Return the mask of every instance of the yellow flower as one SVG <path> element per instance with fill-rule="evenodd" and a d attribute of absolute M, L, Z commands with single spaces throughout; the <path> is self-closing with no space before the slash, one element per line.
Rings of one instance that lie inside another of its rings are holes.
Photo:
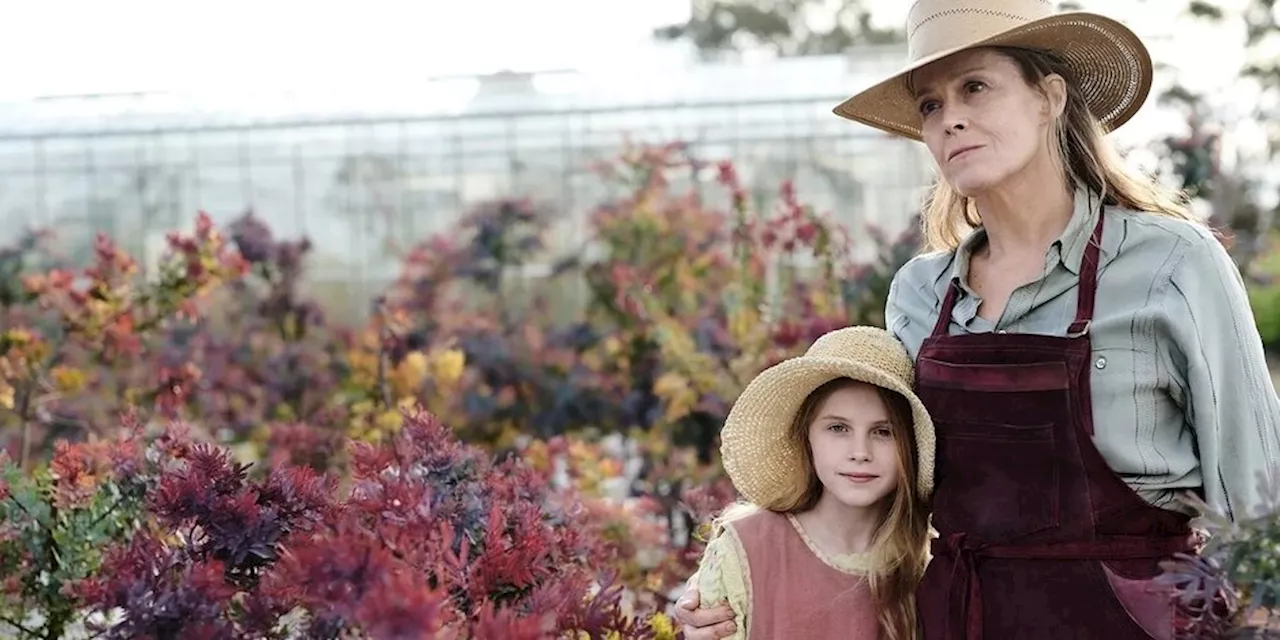
<path fill-rule="evenodd" d="M 34 337 L 31 331 L 24 328 L 14 328 L 16 329 L 11 329 L 5 333 L 5 340 L 15 345 L 20 345 L 28 343 L 32 341 Z"/>
<path fill-rule="evenodd" d="M 231 445 L 230 448 L 234 458 L 238 461 L 244 463 L 251 463 L 260 461 L 261 457 L 258 445 L 249 441 L 244 441 L 237 444 Z"/>
<path fill-rule="evenodd" d="M 698 400 L 698 394 L 692 387 L 689 380 L 680 374 L 672 372 L 666 372 L 654 382 L 654 394 L 660 398 L 668 401 L 664 418 L 669 422 L 674 422 L 688 415 Z"/>
<path fill-rule="evenodd" d="M 140 389 L 131 387 L 125 389 L 124 397 L 126 403 L 133 404 L 140 402 L 144 392 Z"/>
<path fill-rule="evenodd" d="M 281 402 L 276 405 L 273 414 L 274 419 L 278 421 L 292 421 L 297 419 L 294 409 L 288 402 Z"/>
<path fill-rule="evenodd" d="M 86 302 L 86 306 L 90 313 L 90 317 L 94 320 L 94 324 L 98 325 L 107 318 L 113 315 L 115 305 L 106 300 L 91 298 Z"/>
<path fill-rule="evenodd" d="M 835 303 L 830 291 L 825 288 L 819 288 L 812 293 L 811 298 L 815 313 L 819 316 L 825 316 L 829 315 L 834 311 Z"/>
<path fill-rule="evenodd" d="M 601 475 L 610 478 L 622 476 L 623 469 L 621 461 L 615 458 L 602 458 L 599 462 L 598 470 Z"/>
<path fill-rule="evenodd" d="M 545 441 L 538 439 L 530 441 L 522 452 L 522 456 L 525 462 L 535 469 L 544 472 L 550 469 L 550 456 L 549 449 Z"/>
<path fill-rule="evenodd" d="M 433 379 L 439 384 L 445 386 L 454 384 L 461 378 L 465 368 L 465 355 L 460 349 L 445 349 L 434 353 L 430 361 L 430 369 Z"/>
<path fill-rule="evenodd" d="M 757 312 L 753 309 L 747 306 L 743 305 L 730 312 L 728 320 L 728 326 L 729 332 L 735 343 L 739 343 L 744 342 L 746 338 L 759 322 L 759 317 Z"/>
<path fill-rule="evenodd" d="M 0 404 L 6 408 L 12 410 L 15 406 L 15 392 L 14 388 L 4 381 L 0 380 Z"/>
<path fill-rule="evenodd" d="M 675 627 L 672 620 L 666 614 L 661 612 L 657 612 L 650 618 L 649 623 L 650 628 L 655 634 L 655 640 L 675 640 L 677 636 Z"/>
<path fill-rule="evenodd" d="M 259 445 L 264 445 L 270 440 L 271 432 L 270 427 L 265 424 L 261 424 L 251 429 L 249 436 L 249 441 Z"/>
<path fill-rule="evenodd" d="M 597 351 L 584 351 L 580 356 L 580 362 L 582 366 L 591 371 L 598 371 L 601 369 L 603 362 L 601 356 Z"/>
<path fill-rule="evenodd" d="M 60 392 L 65 393 L 76 393 L 84 387 L 86 377 L 84 372 L 75 368 L 63 366 L 55 366 L 50 372 L 54 387 Z"/>
<path fill-rule="evenodd" d="M 352 414 L 358 416 L 362 416 L 370 414 L 374 408 L 373 402 L 369 400 L 362 400 L 354 403 L 351 407 Z"/>
<path fill-rule="evenodd" d="M 679 374 L 674 372 L 666 372 L 655 381 L 653 390 L 656 395 L 662 398 L 668 398 L 676 395 L 688 386 L 688 380 Z"/>
<path fill-rule="evenodd" d="M 568 457 L 575 464 L 585 460 L 591 460 L 594 456 L 594 451 L 590 445 L 580 440 L 575 439 L 570 442 L 567 448 Z"/>
<path fill-rule="evenodd" d="M 387 410 L 378 415 L 376 422 L 377 428 L 380 433 L 394 433 L 400 430 L 403 420 L 403 416 L 399 408 Z"/>
<path fill-rule="evenodd" d="M 389 377 L 396 395 L 411 395 L 421 388 L 422 383 L 428 373 L 429 364 L 426 355 L 418 351 L 414 351 L 405 356 Z"/>
<path fill-rule="evenodd" d="M 284 326 L 282 332 L 291 340 L 300 334 L 300 324 L 297 316 L 292 314 L 291 314 L 286 317 Z"/>
<path fill-rule="evenodd" d="M 419 351 L 414 351 L 406 356 L 401 366 L 410 370 L 414 377 L 414 385 L 420 383 L 421 379 L 427 375 L 429 364 L 425 355 Z"/>
<path fill-rule="evenodd" d="M 351 372 L 351 381 L 360 388 L 367 389 L 374 387 L 376 383 L 377 375 L 378 357 L 376 352 L 363 349 L 353 349 L 348 352 L 347 357 Z"/>
<path fill-rule="evenodd" d="M 663 459 L 667 457 L 670 447 L 670 434 L 659 430 L 647 429 L 633 427 L 627 431 L 629 437 L 635 440 L 640 447 L 646 454 L 655 456 L 654 459 Z"/>
<path fill-rule="evenodd" d="M 513 447 L 517 444 L 519 437 L 525 432 L 513 421 L 506 421 L 501 426 L 493 444 L 493 446 L 499 449 L 504 449 L 509 447 Z"/>
<path fill-rule="evenodd" d="M 603 341 L 603 348 L 607 356 L 616 356 L 622 349 L 622 342 L 615 336 L 610 336 Z"/>

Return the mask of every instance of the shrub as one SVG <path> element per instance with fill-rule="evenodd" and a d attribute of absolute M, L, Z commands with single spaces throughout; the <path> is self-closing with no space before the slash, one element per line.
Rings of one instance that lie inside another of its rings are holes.
<path fill-rule="evenodd" d="M 50 470 L 23 476 L 10 464 L 2 492 L 6 526 L 0 544 L 5 594 L 0 616 L 27 637 L 61 637 L 72 622 L 87 617 L 89 630 L 108 638 L 248 637 L 375 637 L 546 638 L 585 633 L 589 637 L 656 638 L 666 619 L 625 614 L 619 586 L 607 582 L 611 550 L 570 489 L 552 489 L 547 476 L 515 457 L 496 462 L 480 449 L 458 442 L 445 427 L 424 412 L 408 411 L 404 428 L 384 444 L 352 443 L 350 476 L 339 489 L 337 478 L 301 466 L 277 465 L 255 480 L 227 449 L 192 440 L 181 424 L 145 441 L 141 424 L 131 422 L 120 440 L 58 445 Z"/>
<path fill-rule="evenodd" d="M 717 431 L 733 400 L 756 371 L 803 350 L 816 335 L 850 322 L 879 322 L 888 280 L 915 245 L 911 232 L 888 244 L 869 265 L 852 260 L 848 231 L 799 202 L 788 184 L 768 211 L 750 207 L 732 165 L 701 162 L 680 145 L 635 148 L 598 168 L 612 195 L 588 215 L 589 245 L 566 256 L 548 255 L 551 212 L 531 201 L 502 200 L 477 207 L 456 226 L 409 249 L 398 281 L 370 299 L 370 319 L 357 327 L 334 324 L 303 293 L 309 242 L 279 239 L 252 213 L 219 230 L 202 214 L 191 236 L 173 236 L 158 274 L 146 274 L 103 237 L 91 266 L 75 271 L 42 253 L 39 234 L 0 256 L 0 406 L 10 410 L 4 434 L 14 446 L 1 498 L 0 573 L 6 595 L 2 620 L 28 636 L 65 637 L 84 627 L 107 637 L 419 637 L 675 637 L 663 612 L 698 560 L 700 523 L 734 496 L 717 460 Z M 535 264 L 552 265 L 546 278 L 521 276 Z M 554 296 L 576 291 L 578 307 Z"/>
<path fill-rule="evenodd" d="M 9 281 L 0 286 L 7 293 L 0 301 L 0 397 L 6 435 L 16 434 L 19 463 L 25 468 L 33 454 L 45 453 L 56 435 L 94 433 L 107 417 L 132 404 L 145 403 L 165 415 L 173 415 L 199 372 L 191 364 L 164 357 L 160 348 L 162 332 L 178 325 L 189 326 L 200 313 L 201 300 L 225 281 L 239 277 L 245 266 L 239 255 L 229 250 L 207 215 L 197 216 L 194 235 L 170 234 L 156 274 L 146 279 L 140 275 L 137 263 L 103 235 L 97 237 L 90 266 L 77 270 L 57 267 L 36 273 L 5 269 Z M 20 245 L 24 253 L 38 253 L 38 239 L 29 239 Z M 21 253 L 11 255 L 15 263 L 22 264 Z"/>
<path fill-rule="evenodd" d="M 1189 627 L 1179 630 L 1181 638 L 1255 638 L 1280 637 L 1280 617 L 1275 612 L 1280 609 L 1280 461 L 1276 461 L 1259 480 L 1259 493 L 1264 499 L 1257 512 L 1246 514 L 1235 523 L 1194 495 L 1186 496 L 1185 502 L 1202 515 L 1210 539 L 1198 555 L 1180 554 L 1165 564 L 1160 581 L 1175 588 L 1182 610 L 1187 613 Z"/>

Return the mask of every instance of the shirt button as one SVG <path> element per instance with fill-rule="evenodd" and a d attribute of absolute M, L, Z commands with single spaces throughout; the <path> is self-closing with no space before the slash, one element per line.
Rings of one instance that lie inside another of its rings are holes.
<path fill-rule="evenodd" d="M 1105 369 L 1107 362 L 1105 356 L 1101 356 L 1096 359 L 1095 363 L 1095 367 L 1100 370 Z"/>

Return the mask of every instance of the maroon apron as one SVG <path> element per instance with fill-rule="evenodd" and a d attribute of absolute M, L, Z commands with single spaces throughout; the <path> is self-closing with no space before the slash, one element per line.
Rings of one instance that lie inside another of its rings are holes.
<path fill-rule="evenodd" d="M 1174 637 L 1175 603 L 1168 591 L 1149 580 L 1159 573 L 1158 561 L 1178 551 L 1191 552 L 1195 543 L 1186 515 L 1148 505 L 1111 470 L 1092 442 L 1090 327 L 1093 313 L 1103 218 L 1101 212 L 1082 261 L 1076 316 L 1066 336 L 997 333 L 948 336 L 948 329 L 959 286 L 958 278 L 949 284 L 933 334 L 924 341 L 917 360 L 916 391 L 934 418 L 938 438 L 933 523 L 940 535 L 933 543 L 933 556 L 918 591 L 918 605 L 924 640 L 1104 639 L 1119 640 Z"/>

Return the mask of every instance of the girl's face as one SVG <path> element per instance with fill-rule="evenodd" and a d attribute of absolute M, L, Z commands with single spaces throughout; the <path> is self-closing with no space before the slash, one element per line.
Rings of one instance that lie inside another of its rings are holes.
<path fill-rule="evenodd" d="M 889 412 L 876 388 L 863 382 L 843 386 L 831 393 L 815 412 L 816 417 L 809 427 L 809 440 L 816 473 L 826 492 L 845 506 L 857 508 L 872 507 L 895 491 L 899 482 L 900 469 L 894 429 L 890 421 Z"/>

